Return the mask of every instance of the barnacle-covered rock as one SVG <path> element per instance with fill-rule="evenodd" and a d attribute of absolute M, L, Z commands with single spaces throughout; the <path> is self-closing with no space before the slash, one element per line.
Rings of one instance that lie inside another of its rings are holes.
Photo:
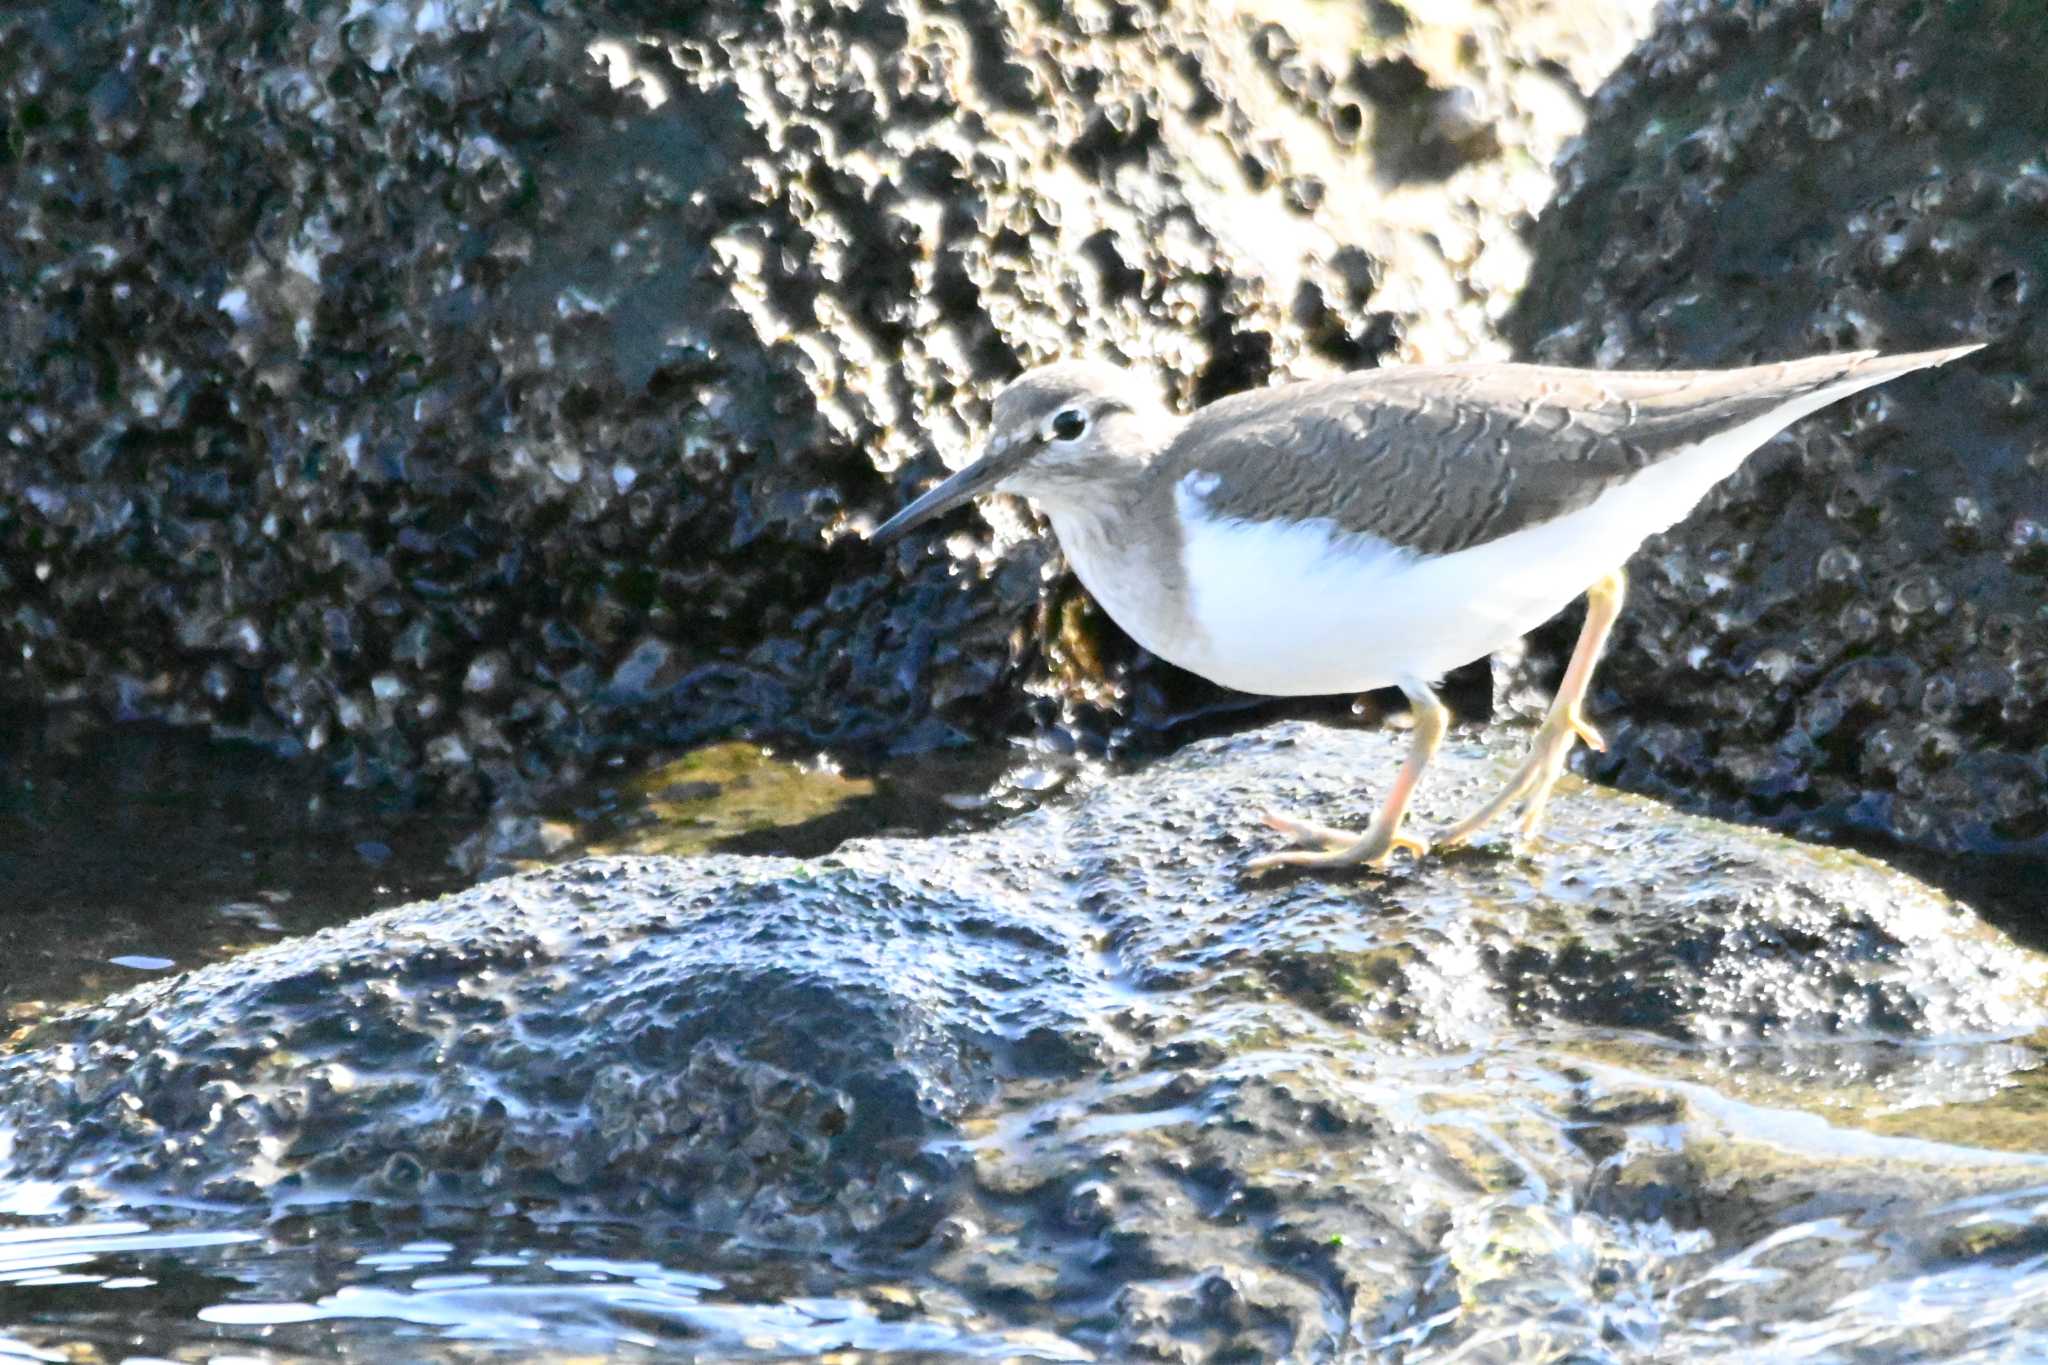
<path fill-rule="evenodd" d="M 40 1191 L 47 1212 L 147 1208 L 158 1223 L 271 1228 L 313 1206 L 349 1204 L 348 1257 L 431 1219 L 449 1237 L 517 1210 L 545 1223 L 592 1222 L 668 1254 L 682 1235 L 723 1240 L 694 1270 L 790 1263 L 829 1271 L 830 1293 L 886 1282 L 967 1307 L 990 1328 L 1049 1331 L 1104 1359 L 1374 1359 L 1421 1340 L 1445 1356 L 1510 1336 L 1553 1359 L 1619 1359 L 1680 1339 L 1698 1360 L 1744 1358 L 1787 1338 L 1912 1340 L 1894 1359 L 1957 1358 L 1983 1342 L 2048 1341 L 2039 1299 L 2013 1295 L 1997 1267 L 2039 1238 L 2039 1052 L 2028 1036 L 2048 1022 L 2048 969 L 1951 900 L 1870 860 L 1669 811 L 1641 798 L 1566 782 L 1541 862 L 1484 847 L 1356 881 L 1243 882 L 1236 874 L 1251 808 L 1324 802 L 1326 819 L 1362 819 L 1368 797 L 1329 795 L 1399 762 L 1399 737 L 1295 726 L 1210 742 L 989 832 L 936 839 L 858 841 L 825 858 L 605 858 L 507 879 L 258 951 L 43 1023 L 0 1061 L 0 1209 Z M 1417 802 L 1421 825 L 1439 824 L 1508 772 L 1513 743 L 1456 739 Z M 275 1272 L 311 1297 L 333 1290 L 319 1272 Z M 1889 1320 L 1886 1307 L 1938 1299 L 1948 1311 Z"/>
<path fill-rule="evenodd" d="M 1505 330 L 1532 359 L 1609 366 L 1723 365 L 1855 346 L 1906 349 L 1983 338 L 1990 348 L 1941 372 L 1911 376 L 1807 421 L 1755 457 L 1690 519 L 1636 558 L 1630 603 L 1602 672 L 1613 750 L 1589 770 L 1607 779 L 1818 835 L 1850 829 L 1936 849 L 2048 855 L 2048 540 L 2048 332 L 2038 304 L 2048 252 L 2048 109 L 2039 99 L 2041 54 L 2028 5 L 1680 5 L 1600 92 L 1584 140 L 1562 166 L 1560 195 L 1534 231 L 1535 272 Z"/>
<path fill-rule="evenodd" d="M 908 749 L 1064 715 L 1085 698 L 1152 726 L 1184 707 L 1189 680 L 1145 664 L 1029 554 L 995 556 L 970 538 L 879 557 L 857 535 L 971 439 L 991 388 L 1032 361 L 1093 349 L 1175 377 L 1184 402 L 1291 372 L 1367 364 L 1396 345 L 1439 359 L 1484 346 L 1527 261 L 1506 226 L 1549 193 L 1541 168 L 1580 123 L 1580 98 L 1633 40 L 1645 4 L 1522 3 L 1448 24 L 1421 6 L 1305 11 L 1276 22 L 1231 5 L 932 8 L 902 0 L 800 8 L 418 0 L 355 6 L 143 0 L 124 6 L 8 5 L 0 28 L 0 690 L 39 702 L 89 702 L 110 716 L 171 718 L 314 752 L 354 782 L 416 779 L 515 798 L 618 746 L 746 732 L 810 745 Z M 1071 620 L 1087 648 L 1054 642 Z"/>

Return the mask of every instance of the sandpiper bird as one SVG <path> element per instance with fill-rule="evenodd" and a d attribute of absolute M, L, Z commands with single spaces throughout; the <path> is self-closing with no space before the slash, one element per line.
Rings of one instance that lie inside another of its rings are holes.
<path fill-rule="evenodd" d="M 1269 813 L 1263 819 L 1297 847 L 1251 862 L 1253 872 L 1284 866 L 1384 866 L 1397 849 L 1421 856 L 1429 847 L 1400 831 L 1406 806 L 1449 721 L 1432 688 L 1446 671 L 1501 649 L 1586 593 L 1588 615 L 1559 689 L 1521 767 L 1498 796 L 1439 838 L 1439 849 L 1460 844 L 1520 801 L 1522 837 L 1533 835 L 1575 740 L 1605 747 L 1580 708 L 1624 591 L 1623 564 L 1646 538 L 1673 525 L 1753 451 L 1793 421 L 1854 392 L 1979 349 L 1971 345 L 1892 356 L 1862 351 L 1724 371 L 1613 372 L 1514 364 L 1396 367 L 1238 394 L 1178 417 L 1119 367 L 1071 361 L 1028 371 L 995 397 L 992 428 L 981 457 L 889 518 L 870 539 L 886 543 L 980 492 L 1023 494 L 1044 509 L 1073 569 L 1103 608 L 1146 650 L 1232 689 L 1274 695 L 1357 693 L 1394 684 L 1406 694 L 1415 719 L 1410 751 L 1376 817 L 1357 834 Z"/>

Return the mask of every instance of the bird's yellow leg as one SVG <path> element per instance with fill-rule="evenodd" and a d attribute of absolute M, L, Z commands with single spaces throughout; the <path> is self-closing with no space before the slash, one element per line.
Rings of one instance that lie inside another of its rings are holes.
<path fill-rule="evenodd" d="M 1396 850 L 1406 850 L 1419 859 L 1428 851 L 1426 843 L 1400 833 L 1400 827 L 1413 792 L 1448 728 L 1449 714 L 1427 685 L 1415 679 L 1400 684 L 1409 701 L 1414 722 L 1410 751 L 1378 813 L 1362 834 L 1291 819 L 1269 812 L 1262 815 L 1264 822 L 1296 844 L 1299 848 L 1254 859 L 1246 868 L 1255 875 L 1281 867 L 1385 867 Z"/>
<path fill-rule="evenodd" d="M 1488 825 L 1518 801 L 1526 802 L 1519 832 L 1523 840 L 1532 837 L 1540 825 L 1550 793 L 1563 772 L 1574 741 L 1582 741 L 1595 751 L 1605 751 L 1604 739 L 1583 717 L 1582 705 L 1595 668 L 1625 597 L 1625 575 L 1618 569 L 1596 582 L 1587 592 L 1588 612 L 1575 651 L 1548 713 L 1533 739 L 1527 760 L 1498 796 L 1444 834 L 1436 843 L 1439 850 L 1457 846 Z"/>

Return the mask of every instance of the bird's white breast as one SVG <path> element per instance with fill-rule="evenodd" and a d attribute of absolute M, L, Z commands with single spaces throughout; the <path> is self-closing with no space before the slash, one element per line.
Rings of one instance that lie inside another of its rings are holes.
<path fill-rule="evenodd" d="M 1211 518 L 1186 480 L 1176 492 L 1182 527 L 1184 569 L 1191 617 L 1198 627 L 1180 664 L 1225 685 L 1257 694 L 1302 695 L 1364 690 L 1389 684 L 1416 671 L 1409 661 L 1430 641 L 1429 613 L 1399 611 L 1396 592 L 1417 570 L 1417 556 L 1371 537 L 1345 533 L 1329 521 L 1252 522 Z"/>

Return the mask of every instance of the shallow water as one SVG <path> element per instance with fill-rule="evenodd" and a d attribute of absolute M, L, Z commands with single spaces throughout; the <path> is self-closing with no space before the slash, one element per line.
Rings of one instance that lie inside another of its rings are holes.
<path fill-rule="evenodd" d="M 390 796 L 338 790 L 314 765 L 283 762 L 259 746 L 215 742 L 164 726 L 99 728 L 70 713 L 0 713 L 0 1036 L 62 1005 L 91 1000 L 258 945 L 471 884 L 481 876 L 590 852 L 750 852 L 815 856 L 854 836 L 927 832 L 989 821 L 1029 803 L 1065 779 L 1056 762 L 1022 763 L 1003 753 L 935 756 L 880 779 L 849 779 L 824 766 L 775 760 L 752 744 L 720 744 L 664 763 L 619 767 L 564 797 L 553 815 L 519 818 L 507 835 L 474 811 L 423 809 Z"/>
<path fill-rule="evenodd" d="M 402 1242 L 381 1243 L 338 1213 L 259 1233 L 159 1233 L 137 1220 L 60 1224 L 0 1232 L 0 1361 L 139 1358 L 270 1360 L 384 1357 L 563 1359 L 715 1358 L 737 1360 L 808 1359 L 835 1352 L 856 1352 L 866 1359 L 1078 1360 L 1089 1354 L 1048 1334 L 1004 1330 L 924 1301 L 908 1286 L 852 1283 L 823 1258 L 670 1237 L 655 1251 L 629 1230 L 551 1229 L 514 1218 L 435 1227 Z"/>
<path fill-rule="evenodd" d="M 18 1024 L 63 1004 L 92 999 L 289 934 L 305 933 L 377 908 L 453 889 L 468 881 L 448 860 L 449 844 L 476 821 L 412 810 L 389 799 L 336 790 L 315 767 L 285 763 L 258 746 L 219 743 L 165 727 L 101 728 L 72 713 L 16 714 L 0 715 L 0 1018 Z"/>

